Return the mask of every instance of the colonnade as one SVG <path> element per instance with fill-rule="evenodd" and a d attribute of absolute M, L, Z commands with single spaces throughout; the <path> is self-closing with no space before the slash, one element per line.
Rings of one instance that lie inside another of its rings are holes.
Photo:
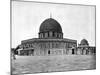
<path fill-rule="evenodd" d="M 44 32 L 42 33 L 43 32 L 39 33 L 39 38 L 63 38 L 63 33 L 53 32 Z"/>
<path fill-rule="evenodd" d="M 33 56 L 34 54 L 34 49 L 29 49 L 31 50 L 20 50 L 18 51 L 18 55 L 22 55 Z"/>

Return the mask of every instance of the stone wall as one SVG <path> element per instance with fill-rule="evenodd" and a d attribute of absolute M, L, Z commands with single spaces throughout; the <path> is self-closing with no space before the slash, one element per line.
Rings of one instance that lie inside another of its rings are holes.
<path fill-rule="evenodd" d="M 31 51 L 31 50 L 34 50 L 34 52 L 33 55 L 64 55 L 64 54 L 70 54 L 70 53 L 67 53 L 70 52 L 71 50 L 69 51 L 70 48 L 75 47 L 76 49 L 77 43 L 72 43 L 72 42 L 63 42 L 63 41 L 60 41 L 60 42 L 58 41 L 33 42 L 33 43 L 31 42 L 30 43 L 28 42 L 28 43 L 24 43 L 24 44 L 22 44 L 22 49 L 24 51 L 24 50 L 30 50 Z M 25 52 L 27 52 L 27 51 L 25 51 Z M 73 54 L 71 53 L 71 54 Z M 31 52 L 30 53 L 31 53 Z M 26 53 L 27 54 L 27 53 Z"/>

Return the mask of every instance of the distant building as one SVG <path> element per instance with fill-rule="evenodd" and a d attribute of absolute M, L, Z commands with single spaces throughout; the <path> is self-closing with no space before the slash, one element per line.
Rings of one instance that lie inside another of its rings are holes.
<path fill-rule="evenodd" d="M 41 23 L 38 35 L 38 38 L 34 38 L 26 40 L 21 41 L 20 49 L 18 50 L 18 54 L 21 55 L 60 55 L 75 54 L 90 54 L 94 53 L 95 47 L 90 47 L 87 41 L 88 40 L 83 39 L 77 48 L 77 40 L 67 39 L 68 38 L 63 38 L 63 34 L 61 26 L 56 20 L 52 18 L 49 18 L 45 20 L 44 19 L 43 23 Z"/>
<path fill-rule="evenodd" d="M 85 39 L 81 40 L 81 41 L 77 48 L 77 54 L 85 55 L 92 54 L 96 54 L 96 47 L 90 46 L 89 45 L 88 41 Z"/>

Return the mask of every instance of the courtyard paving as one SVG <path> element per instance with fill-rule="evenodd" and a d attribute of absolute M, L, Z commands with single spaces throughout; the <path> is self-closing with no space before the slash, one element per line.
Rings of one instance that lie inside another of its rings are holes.
<path fill-rule="evenodd" d="M 95 69 L 96 67 L 95 68 L 96 62 L 95 55 L 57 55 L 55 56 L 16 56 L 16 60 L 13 60 L 12 58 L 11 67 L 12 75 L 17 74 L 17 75 L 24 74 L 36 73 L 47 72 L 54 72 L 65 71 L 69 71 L 84 70 Z"/>

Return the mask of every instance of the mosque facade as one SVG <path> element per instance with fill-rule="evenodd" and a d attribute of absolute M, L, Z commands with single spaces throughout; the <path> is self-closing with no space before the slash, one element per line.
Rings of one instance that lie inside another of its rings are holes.
<path fill-rule="evenodd" d="M 52 18 L 47 18 L 49 19 L 44 20 L 41 24 L 39 29 L 38 38 L 35 38 L 24 40 L 21 41 L 21 45 L 18 47 L 20 47 L 18 51 L 18 54 L 21 55 L 33 55 L 31 56 L 40 55 L 62 55 L 77 54 L 75 55 L 80 54 L 94 54 L 95 52 L 95 47 L 90 47 L 87 41 L 88 40 L 83 39 L 79 45 L 78 46 L 77 48 L 77 40 L 69 39 L 63 37 L 63 33 L 64 34 L 61 27 L 60 23 L 56 21 L 56 20 Z"/>

